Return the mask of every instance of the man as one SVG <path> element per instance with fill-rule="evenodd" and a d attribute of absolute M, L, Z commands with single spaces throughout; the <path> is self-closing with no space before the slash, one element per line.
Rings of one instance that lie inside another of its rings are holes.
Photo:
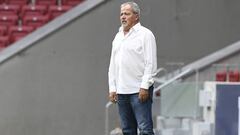
<path fill-rule="evenodd" d="M 156 42 L 154 36 L 150 30 L 142 26 L 139 21 L 140 17 L 140 10 L 137 4 L 133 2 L 128 2 L 121 5 L 121 11 L 120 16 L 121 26 L 113 41 L 112 45 L 112 49 L 110 62 L 108 75 L 109 77 L 109 100 L 114 103 L 117 103 L 121 122 L 122 131 L 124 135 L 137 135 L 137 129 L 139 129 L 141 135 L 154 135 L 153 131 L 152 112 L 152 102 L 153 84 L 154 82 L 153 77 L 155 73 L 157 67 L 156 48 Z"/>

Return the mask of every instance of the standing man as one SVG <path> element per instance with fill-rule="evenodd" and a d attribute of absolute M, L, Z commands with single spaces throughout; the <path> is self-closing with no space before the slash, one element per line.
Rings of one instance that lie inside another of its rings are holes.
<path fill-rule="evenodd" d="M 126 2 L 121 5 L 121 11 L 120 16 L 121 26 L 113 41 L 112 46 L 111 58 L 110 63 L 108 75 L 109 77 L 109 100 L 114 103 L 117 103 L 121 122 L 122 131 L 124 135 L 137 135 L 137 129 L 139 129 L 141 135 L 154 135 L 153 129 L 152 114 L 152 106 L 153 84 L 154 82 L 153 77 L 155 74 L 157 66 L 156 47 L 156 43 L 155 38 L 152 32 L 148 29 L 142 26 L 139 21 L 140 17 L 140 10 L 137 4 L 133 2 Z"/>

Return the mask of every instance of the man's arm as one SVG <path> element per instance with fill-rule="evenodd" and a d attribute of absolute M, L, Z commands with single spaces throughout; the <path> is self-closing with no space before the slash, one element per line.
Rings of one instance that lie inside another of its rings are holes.
<path fill-rule="evenodd" d="M 144 74 L 142 78 L 141 88 L 148 89 L 154 82 L 153 77 L 156 73 L 157 66 L 157 62 L 156 47 L 156 43 L 154 35 L 152 33 L 148 33 L 145 37 L 144 46 L 144 62 L 145 66 L 144 70 Z"/>
<path fill-rule="evenodd" d="M 109 88 L 109 92 L 116 92 L 115 76 L 115 68 L 114 61 L 115 57 L 114 59 L 115 55 L 113 51 L 113 48 L 112 48 L 110 61 L 108 73 L 108 78 Z"/>
<path fill-rule="evenodd" d="M 152 33 L 148 33 L 145 37 L 144 42 L 144 49 L 145 63 L 144 74 L 142 78 L 142 82 L 140 88 L 141 86 L 139 93 L 139 99 L 143 102 L 147 100 L 149 96 L 149 94 L 148 90 L 151 85 L 153 85 L 154 82 L 153 77 L 156 73 L 157 65 L 156 45 L 156 43 L 154 35 Z"/>
<path fill-rule="evenodd" d="M 114 58 L 115 55 L 113 51 L 113 46 L 112 48 L 110 62 L 109 66 L 108 75 L 109 91 L 109 101 L 113 102 L 114 104 L 117 100 L 116 88 L 115 79 L 115 73 L 114 75 L 115 71 Z"/>

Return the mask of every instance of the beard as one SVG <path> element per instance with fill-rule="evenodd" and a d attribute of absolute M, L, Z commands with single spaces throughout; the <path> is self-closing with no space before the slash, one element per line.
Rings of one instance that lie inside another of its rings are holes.
<path fill-rule="evenodd" d="M 121 25 L 125 31 L 126 30 L 129 29 L 129 24 L 128 26 L 127 22 L 122 22 Z"/>
<path fill-rule="evenodd" d="M 127 22 L 121 22 L 122 27 L 126 27 L 128 25 Z"/>

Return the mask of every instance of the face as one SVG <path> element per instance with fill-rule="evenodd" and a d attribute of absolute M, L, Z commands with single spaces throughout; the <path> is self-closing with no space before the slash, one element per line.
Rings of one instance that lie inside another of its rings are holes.
<path fill-rule="evenodd" d="M 121 7 L 120 20 L 123 27 L 124 32 L 125 31 L 129 31 L 129 29 L 135 25 L 137 22 L 138 24 L 138 15 L 134 13 L 130 5 L 125 5 Z"/>

